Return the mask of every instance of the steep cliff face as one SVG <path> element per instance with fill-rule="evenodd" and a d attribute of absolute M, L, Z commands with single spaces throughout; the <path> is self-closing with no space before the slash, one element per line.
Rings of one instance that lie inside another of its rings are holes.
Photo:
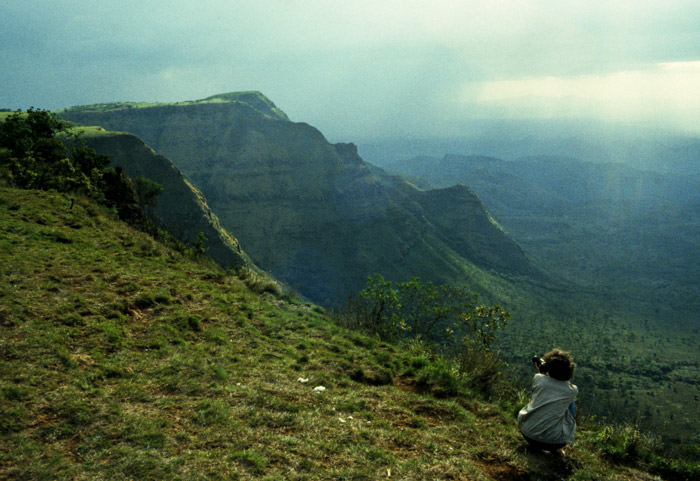
<path fill-rule="evenodd" d="M 511 272 L 525 274 L 532 270 L 523 251 L 515 241 L 505 234 L 485 209 L 481 201 L 472 190 L 461 184 L 447 188 L 420 192 L 416 197 L 426 217 L 439 231 L 444 242 L 462 256 L 481 266 L 494 268 L 502 272 Z"/>
<path fill-rule="evenodd" d="M 425 192 L 364 162 L 353 144 L 330 144 L 318 130 L 306 124 L 292 122 L 261 94 L 224 94 L 201 102 L 126 108 L 117 104 L 104 108 L 75 108 L 61 114 L 68 119 L 134 133 L 160 153 L 170 158 L 203 193 L 227 230 L 237 236 L 255 263 L 317 302 L 332 305 L 363 286 L 368 275 L 378 271 L 391 279 L 402 280 L 415 276 L 438 283 L 462 281 L 477 269 L 522 274 L 532 271 L 522 251 L 490 218 L 475 195 L 463 187 L 432 192 Z"/>
<path fill-rule="evenodd" d="M 238 244 L 237 240 L 222 228 L 200 191 L 190 184 L 169 159 L 157 154 L 137 137 L 131 134 L 112 132 L 95 129 L 88 129 L 82 138 L 99 153 L 108 154 L 113 167 L 119 166 L 132 178 L 143 176 L 162 185 L 164 190 L 157 198 L 152 214 L 159 226 L 169 231 L 185 243 L 191 243 L 195 241 L 200 232 L 204 234 L 209 255 L 220 264 L 226 267 L 233 267 L 249 264 L 249 260 Z"/>

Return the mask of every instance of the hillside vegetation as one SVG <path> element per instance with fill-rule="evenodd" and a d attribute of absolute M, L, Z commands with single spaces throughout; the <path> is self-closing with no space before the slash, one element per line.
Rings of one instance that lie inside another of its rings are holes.
<path fill-rule="evenodd" d="M 489 402 L 479 393 L 465 387 L 450 366 L 416 345 L 398 347 L 336 326 L 319 307 L 283 298 L 272 282 L 242 271 L 237 275 L 169 249 L 118 220 L 110 211 L 80 196 L 73 204 L 69 195 L 0 187 L 0 277 L 0 479 L 319 479 L 630 480 L 659 479 L 648 471 L 664 472 L 672 479 L 691 479 L 698 469 L 651 455 L 652 444 L 636 432 L 582 425 L 576 447 L 559 457 L 527 451 L 515 428 L 515 413 L 525 399 L 511 396 Z M 449 397 L 439 388 L 447 383 L 457 387 Z"/>
<path fill-rule="evenodd" d="M 170 160 L 156 153 L 141 140 L 132 134 L 106 131 L 100 128 L 93 128 L 77 125 L 71 128 L 86 145 L 109 156 L 111 166 L 122 168 L 125 173 L 132 178 L 146 178 L 159 184 L 163 189 L 149 208 L 148 213 L 158 226 L 188 244 L 194 243 L 200 234 L 204 236 L 207 254 L 223 267 L 254 266 L 235 238 L 227 231 L 222 228 L 216 215 L 212 212 L 203 195 L 180 171 Z"/>

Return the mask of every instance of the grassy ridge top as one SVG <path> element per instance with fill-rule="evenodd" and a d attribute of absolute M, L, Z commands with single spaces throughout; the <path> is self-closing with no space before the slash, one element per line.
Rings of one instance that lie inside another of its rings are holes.
<path fill-rule="evenodd" d="M 251 275 L 232 275 L 206 262 L 189 259 L 133 230 L 87 200 L 51 193 L 0 188 L 0 276 L 0 478 L 27 479 L 438 479 L 524 480 L 563 479 L 658 479 L 633 468 L 609 463 L 601 454 L 601 430 L 583 427 L 576 448 L 560 458 L 528 452 L 516 431 L 514 415 L 520 403 L 490 403 L 471 391 L 458 387 L 456 396 L 439 398 L 441 379 L 450 377 L 450 369 L 414 346 L 401 349 L 335 326 L 319 307 L 281 300 L 272 286 Z"/>
<path fill-rule="evenodd" d="M 189 101 L 184 101 L 171 103 L 163 102 L 114 102 L 85 105 L 70 107 L 62 110 L 56 113 L 62 113 L 74 111 L 91 112 L 104 112 L 117 110 L 140 109 L 156 107 L 175 106 L 187 106 L 209 104 L 244 103 L 269 116 L 284 120 L 289 120 L 286 114 L 273 103 L 272 101 L 259 91 L 243 91 L 241 92 L 232 92 L 210 96 L 204 99 Z"/>

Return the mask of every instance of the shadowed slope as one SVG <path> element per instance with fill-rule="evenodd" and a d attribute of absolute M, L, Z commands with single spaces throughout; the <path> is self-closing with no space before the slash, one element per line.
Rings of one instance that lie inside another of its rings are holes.
<path fill-rule="evenodd" d="M 132 178 L 145 177 L 163 186 L 163 191 L 157 198 L 151 213 L 160 227 L 169 231 L 179 239 L 188 244 L 195 243 L 200 232 L 206 237 L 205 247 L 208 255 L 224 267 L 234 267 L 252 264 L 240 247 L 237 240 L 221 227 L 217 218 L 212 212 L 203 196 L 182 174 L 169 159 L 157 154 L 137 137 L 131 134 L 115 132 L 108 132 L 98 128 L 86 128 L 76 127 L 75 130 L 84 132 L 81 137 L 87 144 L 98 152 L 109 155 L 113 167 L 120 167 Z"/>

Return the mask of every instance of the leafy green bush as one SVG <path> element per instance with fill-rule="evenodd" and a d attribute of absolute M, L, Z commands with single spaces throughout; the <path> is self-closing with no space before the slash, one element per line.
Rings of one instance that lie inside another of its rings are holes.
<path fill-rule="evenodd" d="M 10 184 L 23 189 L 52 190 L 85 195 L 116 211 L 120 218 L 143 230 L 155 232 L 154 224 L 145 216 L 145 207 L 154 205 L 156 196 L 162 191 L 161 185 L 141 177 L 134 183 L 119 168 L 109 169 L 110 159 L 87 146 L 77 134 L 70 133 L 64 123 L 49 111 L 31 108 L 24 113 L 18 111 L 8 116 L 0 125 L 0 176 Z"/>
<path fill-rule="evenodd" d="M 142 205 L 147 208 L 152 208 L 156 203 L 156 199 L 163 191 L 163 187 L 159 184 L 147 178 L 140 176 L 133 180 L 135 190 Z"/>
<path fill-rule="evenodd" d="M 423 390 L 431 392 L 437 397 L 450 397 L 458 395 L 464 385 L 461 380 L 460 374 L 457 367 L 454 363 L 442 357 L 436 357 L 419 371 L 417 375 L 417 383 Z"/>
<path fill-rule="evenodd" d="M 62 121 L 48 111 L 30 108 L 24 115 L 19 111 L 10 115 L 0 126 L 0 146 L 10 152 L 0 157 L 4 173 L 12 184 L 24 189 L 52 190 L 81 193 L 97 199 L 101 198 L 99 185 L 102 179 L 102 173 L 109 163 L 109 158 L 98 154 L 75 136 L 70 135 Z M 61 137 L 67 137 L 72 139 L 72 149 L 70 153 Z"/>
<path fill-rule="evenodd" d="M 379 273 L 368 278 L 366 287 L 356 295 L 350 297 L 345 305 L 336 310 L 335 316 L 340 324 L 353 329 L 361 329 L 386 341 L 395 341 L 401 339 L 422 339 L 444 346 L 455 344 L 459 345 L 466 340 L 471 340 L 488 349 L 499 329 L 507 324 L 510 314 L 498 305 L 488 307 L 479 303 L 479 296 L 463 286 L 434 286 L 431 282 L 423 283 L 416 277 L 407 282 L 395 284 L 386 280 Z"/>
<path fill-rule="evenodd" d="M 509 389 L 510 384 L 506 378 L 504 372 L 504 362 L 499 359 L 497 355 L 478 342 L 466 340 L 462 345 L 461 348 L 455 355 L 459 368 L 458 368 L 463 381 L 470 387 L 475 389 L 489 397 L 491 397 L 502 394 Z"/>
<path fill-rule="evenodd" d="M 653 452 L 659 449 L 659 443 L 653 438 L 645 435 L 631 425 L 607 425 L 603 429 L 596 437 L 596 441 L 604 455 L 617 462 L 628 462 L 640 460 L 649 460 Z"/>
<path fill-rule="evenodd" d="M 417 377 L 422 388 L 443 395 L 454 395 L 463 387 L 474 388 L 490 397 L 498 393 L 503 393 L 506 385 L 503 369 L 504 365 L 490 349 L 498 331 L 508 323 L 510 314 L 498 305 L 488 306 L 479 303 L 479 296 L 463 286 L 435 286 L 431 283 L 423 283 L 416 277 L 407 282 L 394 284 L 386 280 L 378 273 L 368 279 L 366 287 L 335 312 L 336 321 L 346 327 L 363 330 L 385 341 L 405 341 L 417 355 L 411 358 L 406 374 Z M 356 373 L 353 379 L 357 380 L 366 378 Z"/>

